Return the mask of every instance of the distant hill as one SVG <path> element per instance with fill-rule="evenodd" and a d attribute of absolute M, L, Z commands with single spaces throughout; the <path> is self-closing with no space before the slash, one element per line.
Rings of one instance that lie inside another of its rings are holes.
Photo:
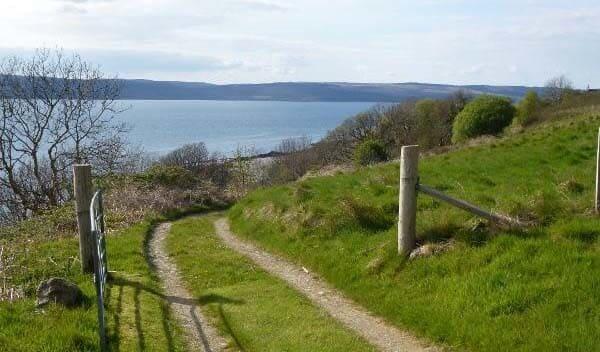
<path fill-rule="evenodd" d="M 220 85 L 198 82 L 156 81 L 145 80 L 122 80 L 123 86 L 121 99 L 176 100 L 234 100 L 314 101 L 349 102 L 353 101 L 368 102 L 393 102 L 423 98 L 443 98 L 456 91 L 462 89 L 475 94 L 494 94 L 507 96 L 517 101 L 530 89 L 541 91 L 540 87 L 475 85 L 455 85 L 416 83 L 392 83 L 388 84 L 368 83 L 343 83 L 325 82 L 321 83 L 299 82 L 286 82 L 259 84 L 232 84 Z"/>

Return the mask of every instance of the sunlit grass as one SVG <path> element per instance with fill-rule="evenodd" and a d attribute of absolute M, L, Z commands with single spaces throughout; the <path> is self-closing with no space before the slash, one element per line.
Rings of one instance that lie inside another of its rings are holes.
<path fill-rule="evenodd" d="M 76 238 L 62 238 L 51 241 L 31 241 L 27 254 L 18 258 L 18 264 L 24 267 L 13 282 L 24 284 L 31 291 L 39 281 L 55 276 L 67 278 L 80 286 L 87 298 L 87 304 L 82 308 L 68 309 L 53 305 L 41 311 L 35 308 L 34 292 L 28 292 L 27 298 L 13 303 L 0 302 L 0 351 L 99 351 L 96 297 L 91 275 L 81 275 L 78 257 L 78 242 Z M 154 218 L 107 237 L 109 270 L 116 271 L 115 279 L 108 284 L 106 298 L 108 334 L 111 351 L 186 351 L 179 329 L 174 322 L 162 294 L 157 278 L 149 266 L 144 250 L 146 239 L 157 219 Z"/>
<path fill-rule="evenodd" d="M 448 243 L 450 250 L 428 258 L 406 261 L 396 256 L 396 227 L 398 200 L 398 163 L 361 169 L 352 174 L 309 179 L 290 185 L 258 190 L 234 206 L 229 213 L 234 231 L 259 243 L 266 248 L 309 266 L 358 302 L 397 325 L 406 327 L 418 334 L 455 348 L 482 351 L 514 350 L 539 351 L 596 351 L 600 343 L 600 289 L 599 220 L 592 213 L 595 170 L 596 137 L 600 120 L 596 114 L 564 121 L 543 124 L 535 129 L 485 144 L 425 158 L 420 163 L 421 182 L 494 211 L 532 221 L 538 225 L 528 230 L 510 233 L 487 227 L 476 226 L 479 220 L 464 212 L 421 195 L 418 202 L 418 236 L 420 242 Z"/>
<path fill-rule="evenodd" d="M 176 262 L 185 281 L 203 309 L 208 312 L 223 334 L 229 338 L 233 348 L 248 352 L 311 351 L 373 351 L 362 339 L 347 330 L 321 310 L 290 288 L 282 281 L 271 276 L 244 257 L 230 249 L 216 237 L 213 226 L 214 216 L 184 219 L 175 223 L 168 238 L 168 250 Z"/>

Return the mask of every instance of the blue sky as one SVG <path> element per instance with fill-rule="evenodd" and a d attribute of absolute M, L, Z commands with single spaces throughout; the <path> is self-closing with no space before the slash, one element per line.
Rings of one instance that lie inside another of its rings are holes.
<path fill-rule="evenodd" d="M 450 0 L 393 1 L 381 0 L 345 1 L 223 0 L 217 1 L 179 0 L 0 0 L 0 55 L 29 53 L 35 47 L 58 47 L 79 52 L 88 60 L 100 65 L 106 72 L 124 77 L 221 83 L 292 81 L 406 82 L 411 81 L 439 83 L 541 85 L 552 76 L 565 73 L 579 87 L 600 87 L 600 2 L 583 0 L 555 1 L 523 0 L 488 1 Z"/>

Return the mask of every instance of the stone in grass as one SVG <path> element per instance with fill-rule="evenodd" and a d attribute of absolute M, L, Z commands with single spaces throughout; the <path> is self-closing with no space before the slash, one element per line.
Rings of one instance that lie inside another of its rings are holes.
<path fill-rule="evenodd" d="M 83 293 L 78 286 L 62 278 L 51 278 L 40 283 L 37 290 L 37 308 L 42 307 L 53 302 L 71 308 L 82 306 L 84 302 L 84 297 Z"/>
<path fill-rule="evenodd" d="M 434 254 L 434 249 L 432 245 L 431 244 L 427 244 L 420 246 L 410 252 L 409 259 L 415 259 L 419 257 L 426 257 L 430 256 Z"/>
<path fill-rule="evenodd" d="M 450 239 L 450 240 L 444 242 L 438 243 L 430 243 L 424 244 L 411 251 L 410 256 L 409 254 L 409 259 L 414 259 L 422 257 L 429 257 L 435 254 L 445 252 L 451 249 L 454 244 L 454 240 Z"/>

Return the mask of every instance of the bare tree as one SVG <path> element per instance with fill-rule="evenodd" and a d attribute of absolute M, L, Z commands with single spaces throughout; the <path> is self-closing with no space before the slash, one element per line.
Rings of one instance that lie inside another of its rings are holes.
<path fill-rule="evenodd" d="M 415 112 L 415 101 L 407 101 L 402 103 L 390 105 L 382 108 L 382 117 L 378 129 L 377 136 L 386 146 L 390 155 L 399 155 L 401 146 L 416 143 L 417 115 Z"/>
<path fill-rule="evenodd" d="M 358 114 L 345 120 L 342 124 L 330 131 L 324 139 L 316 144 L 315 147 L 327 163 L 333 163 L 350 160 L 352 157 L 353 150 L 356 145 L 365 140 L 374 137 L 378 131 L 380 120 L 382 116 L 383 106 L 377 106 L 369 110 Z"/>
<path fill-rule="evenodd" d="M 179 166 L 194 172 L 198 172 L 204 168 L 209 159 L 209 153 L 204 143 L 202 142 L 197 143 L 187 144 L 167 154 L 159 160 L 163 164 L 173 166 Z"/>
<path fill-rule="evenodd" d="M 68 198 L 69 170 L 72 164 L 101 160 L 109 162 L 107 168 L 111 169 L 120 158 L 125 145 L 123 135 L 126 130 L 124 125 L 116 122 L 115 115 L 122 111 L 116 101 L 120 91 L 119 81 L 115 79 L 105 79 L 99 69 L 82 60 L 78 55 L 66 55 L 60 50 L 39 49 L 30 58 L 9 57 L 0 62 L 0 186 L 13 202 L 9 211 L 17 219 L 25 217 L 28 212 L 38 212 L 46 207 L 58 205 Z"/>
<path fill-rule="evenodd" d="M 255 164 L 253 158 L 256 154 L 254 147 L 237 146 L 233 156 L 229 163 L 230 183 L 229 185 L 234 197 L 238 198 L 246 194 L 256 183 L 256 173 L 253 167 Z"/>
<path fill-rule="evenodd" d="M 569 78 L 564 75 L 560 75 L 552 78 L 546 82 L 545 86 L 544 97 L 551 103 L 557 104 L 562 102 L 566 94 L 573 91 L 573 83 Z"/>
<path fill-rule="evenodd" d="M 356 116 L 345 121 L 340 127 L 343 130 L 357 143 L 369 138 L 373 137 L 377 130 L 377 128 L 381 114 L 381 107 L 375 107 L 365 112 L 357 114 Z"/>
<path fill-rule="evenodd" d="M 317 154 L 311 149 L 312 145 L 310 137 L 303 136 L 298 138 L 289 138 L 282 140 L 276 149 L 281 154 L 275 158 L 270 166 L 268 178 L 272 183 L 280 183 L 294 180 L 304 175 L 317 161 Z"/>
<path fill-rule="evenodd" d="M 229 166 L 229 161 L 226 155 L 219 152 L 213 152 L 210 157 L 206 166 L 205 171 L 205 175 L 214 185 L 220 189 L 224 189 L 230 181 L 232 172 Z"/>

